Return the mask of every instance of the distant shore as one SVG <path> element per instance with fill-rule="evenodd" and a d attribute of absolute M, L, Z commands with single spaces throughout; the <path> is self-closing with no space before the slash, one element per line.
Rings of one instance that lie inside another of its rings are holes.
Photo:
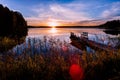
<path fill-rule="evenodd" d="M 100 27 L 94 26 L 55 26 L 55 28 L 98 28 Z M 28 28 L 51 28 L 51 26 L 28 26 Z"/>

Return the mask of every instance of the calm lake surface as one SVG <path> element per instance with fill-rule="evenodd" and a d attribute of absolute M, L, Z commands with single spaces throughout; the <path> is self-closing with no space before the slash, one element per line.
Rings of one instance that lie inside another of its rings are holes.
<path fill-rule="evenodd" d="M 100 34 L 105 35 L 105 32 L 104 34 L 103 29 L 91 28 L 29 28 L 28 31 L 28 37 L 34 37 L 47 36 L 69 36 L 70 34 L 70 32 L 78 33 L 87 32 L 91 34 Z"/>
<path fill-rule="evenodd" d="M 70 44 L 71 41 L 69 37 L 70 37 L 70 32 L 74 32 L 77 36 L 81 36 L 79 35 L 83 32 L 88 32 L 89 34 L 88 33 L 88 38 L 91 40 L 98 41 L 96 42 L 102 43 L 107 45 L 108 43 L 114 46 L 115 46 L 115 43 L 112 42 L 108 39 L 111 37 L 117 37 L 112 35 L 106 34 L 107 33 L 103 32 L 103 29 L 91 28 L 29 28 L 28 31 L 28 37 L 27 35 L 25 43 L 21 44 L 22 45 L 17 45 L 17 46 L 13 48 L 13 52 L 14 51 L 19 54 L 23 52 L 26 52 L 27 50 L 27 53 L 45 53 L 49 52 L 49 51 L 51 47 L 56 49 L 57 50 L 61 50 L 61 47 L 66 49 L 66 48 L 70 47 L 69 48 L 71 51 L 72 53 L 72 50 L 76 51 L 76 49 L 79 53 L 79 49 L 78 49 Z M 89 51 L 90 51 L 89 47 L 88 50 Z"/>
<path fill-rule="evenodd" d="M 52 37 L 56 39 L 60 39 L 61 41 L 65 41 L 70 42 L 70 37 L 69 39 L 70 35 L 70 32 L 74 32 L 77 36 L 80 36 L 82 32 L 88 32 L 89 34 L 88 35 L 89 39 L 93 40 L 98 41 L 97 39 L 105 40 L 106 41 L 108 37 L 117 37 L 109 34 L 105 34 L 107 33 L 103 32 L 104 29 L 90 28 L 29 28 L 28 33 L 28 35 L 26 39 L 29 38 L 37 38 L 41 39 L 45 37 L 44 36 L 48 37 Z"/>
<path fill-rule="evenodd" d="M 90 38 L 94 36 L 94 35 L 103 36 L 107 36 L 107 34 L 103 32 L 103 29 L 99 29 L 89 28 L 29 28 L 28 33 L 27 39 L 28 37 L 35 38 L 43 38 L 44 36 L 49 37 L 53 37 L 61 40 L 65 40 L 69 41 L 70 33 L 70 32 L 74 32 L 76 35 L 80 35 L 80 33 L 84 32 L 88 32 L 89 34 L 89 36 Z M 111 36 L 110 34 L 109 36 Z"/>

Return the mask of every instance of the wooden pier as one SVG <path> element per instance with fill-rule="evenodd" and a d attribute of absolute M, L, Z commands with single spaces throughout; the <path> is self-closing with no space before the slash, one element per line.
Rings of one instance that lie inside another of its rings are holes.
<path fill-rule="evenodd" d="M 71 40 L 71 44 L 76 47 L 82 50 L 86 50 L 86 46 L 90 47 L 91 49 L 98 50 L 109 51 L 113 51 L 113 52 L 117 50 L 114 48 L 114 47 L 100 43 L 93 41 L 88 39 L 88 33 L 86 32 L 84 32 L 80 35 L 82 36 L 77 36 L 73 33 L 71 32 L 70 38 Z"/>

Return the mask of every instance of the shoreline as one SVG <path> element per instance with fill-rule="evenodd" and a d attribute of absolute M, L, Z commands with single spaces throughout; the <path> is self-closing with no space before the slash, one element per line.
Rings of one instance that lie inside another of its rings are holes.
<path fill-rule="evenodd" d="M 101 27 L 91 26 L 55 26 L 55 28 L 99 28 Z M 27 26 L 27 28 L 53 28 L 50 26 Z"/>

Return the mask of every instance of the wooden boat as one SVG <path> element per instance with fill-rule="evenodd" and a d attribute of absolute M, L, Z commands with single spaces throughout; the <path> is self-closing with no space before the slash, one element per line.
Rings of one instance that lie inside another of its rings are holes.
<path fill-rule="evenodd" d="M 75 34 L 71 32 L 70 38 L 71 40 L 71 44 L 76 47 L 82 50 L 86 50 L 86 46 L 87 46 L 95 50 L 99 50 L 108 51 L 113 51 L 113 52 L 117 50 L 113 47 L 109 45 L 107 45 L 93 41 L 88 39 L 88 33 L 87 32 L 83 32 L 80 37 L 75 35 Z"/>

